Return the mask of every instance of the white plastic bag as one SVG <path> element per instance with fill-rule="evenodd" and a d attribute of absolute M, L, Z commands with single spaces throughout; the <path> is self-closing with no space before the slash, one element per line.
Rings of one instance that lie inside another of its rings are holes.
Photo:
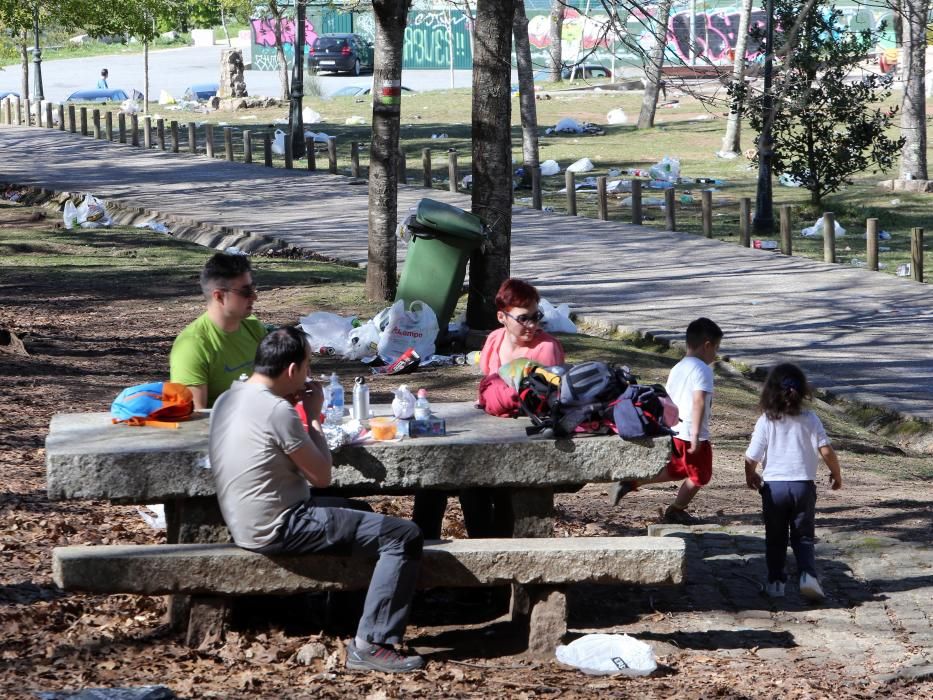
<path fill-rule="evenodd" d="M 808 227 L 801 230 L 801 235 L 805 237 L 811 237 L 822 236 L 823 234 L 824 221 L 822 215 L 812 227 Z M 838 220 L 835 220 L 835 237 L 843 237 L 846 235 L 846 231 L 840 224 Z"/>
<path fill-rule="evenodd" d="M 305 107 L 302 111 L 302 120 L 304 124 L 312 124 L 321 122 L 323 120 L 321 114 L 317 112 L 310 107 Z"/>
<path fill-rule="evenodd" d="M 161 105 L 172 105 L 177 103 L 174 98 L 168 91 L 163 89 L 160 92 L 158 103 Z"/>
<path fill-rule="evenodd" d="M 435 353 L 435 343 L 439 330 L 437 315 L 431 307 L 419 300 L 412 301 L 407 311 L 402 300 L 398 300 L 390 307 L 378 344 L 378 354 L 387 363 L 396 360 L 408 347 L 413 347 L 420 357 L 425 358 Z"/>
<path fill-rule="evenodd" d="M 584 128 L 577 120 L 570 118 L 563 118 L 555 124 L 554 131 L 560 133 L 571 133 L 578 134 L 584 132 Z"/>
<path fill-rule="evenodd" d="M 66 229 L 70 229 L 77 225 L 83 228 L 94 228 L 109 227 L 112 222 L 102 201 L 92 195 L 87 194 L 81 204 L 76 206 L 68 199 L 63 210 L 63 224 Z"/>
<path fill-rule="evenodd" d="M 556 307 L 544 298 L 541 298 L 538 305 L 539 309 L 544 315 L 540 326 L 549 333 L 567 333 L 574 334 L 578 332 L 576 326 L 570 318 L 569 306 L 566 304 L 562 304 Z"/>
<path fill-rule="evenodd" d="M 274 139 L 270 149 L 277 155 L 285 155 L 285 145 L 286 135 L 284 131 L 278 128 L 274 133 Z"/>
<path fill-rule="evenodd" d="M 349 347 L 346 355 L 347 359 L 362 360 L 375 357 L 378 353 L 378 345 L 380 337 L 380 331 L 375 322 L 371 320 L 353 329 L 348 334 Z"/>
<path fill-rule="evenodd" d="M 678 159 L 666 156 L 659 162 L 649 168 L 649 174 L 652 179 L 674 183 L 678 180 L 680 173 L 680 163 Z"/>
<path fill-rule="evenodd" d="M 627 635 L 599 634 L 589 634 L 575 640 L 568 645 L 557 646 L 555 654 L 558 661 L 577 668 L 590 675 L 608 675 L 647 676 L 656 670 L 657 665 L 652 648 L 647 644 Z"/>
<path fill-rule="evenodd" d="M 622 108 L 617 108 L 607 112 L 607 123 L 611 125 L 614 124 L 624 124 L 628 123 L 628 117 Z"/>
<path fill-rule="evenodd" d="M 359 115 L 353 115 L 345 119 L 345 125 L 365 125 L 366 123 L 365 118 Z"/>
<path fill-rule="evenodd" d="M 588 172 L 594 169 L 594 166 L 592 162 L 589 158 L 581 158 L 566 168 L 568 172 L 581 173 Z"/>
<path fill-rule="evenodd" d="M 336 354 L 344 356 L 349 352 L 350 348 L 349 334 L 353 328 L 353 321 L 355 317 L 345 317 L 329 312 L 315 312 L 299 319 L 299 324 L 307 336 L 312 352 L 319 353 L 321 348 L 333 348 Z"/>
<path fill-rule="evenodd" d="M 541 163 L 540 167 L 542 176 L 551 176 L 559 174 L 561 171 L 560 167 L 557 161 L 553 160 L 548 160 Z"/>

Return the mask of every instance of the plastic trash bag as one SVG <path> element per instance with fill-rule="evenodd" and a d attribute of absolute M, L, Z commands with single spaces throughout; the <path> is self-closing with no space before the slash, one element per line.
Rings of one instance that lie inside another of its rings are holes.
<path fill-rule="evenodd" d="M 381 333 L 375 321 L 371 320 L 353 329 L 348 333 L 348 340 L 349 346 L 345 356 L 349 359 L 357 360 L 361 360 L 365 362 L 371 361 L 378 353 L 378 345 Z"/>
<path fill-rule="evenodd" d="M 567 167 L 567 171 L 577 173 L 589 172 L 595 168 L 591 160 L 587 158 L 582 158 Z"/>
<path fill-rule="evenodd" d="M 557 161 L 553 160 L 548 160 L 541 163 L 540 167 L 542 176 L 551 176 L 559 174 L 561 171 L 560 167 Z"/>
<path fill-rule="evenodd" d="M 176 700 L 177 696 L 167 687 L 162 685 L 151 686 L 107 688 L 88 688 L 77 691 L 65 691 L 37 692 L 36 696 L 41 700 Z"/>
<path fill-rule="evenodd" d="M 556 307 L 545 299 L 541 298 L 538 305 L 539 309 L 544 315 L 542 319 L 541 325 L 548 333 L 568 333 L 573 334 L 577 333 L 577 327 L 570 318 L 569 306 L 566 304 L 562 304 Z"/>
<path fill-rule="evenodd" d="M 652 179 L 674 183 L 677 181 L 680 175 L 680 163 L 678 159 L 666 156 L 659 162 L 649 168 L 649 174 Z"/>
<path fill-rule="evenodd" d="M 823 235 L 823 229 L 824 225 L 823 216 L 821 216 L 814 224 L 812 227 L 808 227 L 801 230 L 801 235 L 804 237 L 814 237 Z M 840 224 L 838 220 L 835 220 L 835 237 L 843 237 L 846 235 L 846 231 Z"/>
<path fill-rule="evenodd" d="M 151 221 L 150 222 L 142 223 L 135 225 L 135 228 L 142 229 L 148 229 L 158 233 L 169 234 L 171 233 L 167 226 L 161 222 Z"/>
<path fill-rule="evenodd" d="M 780 185 L 784 186 L 797 188 L 803 185 L 802 181 L 794 177 L 787 173 L 784 173 L 779 176 L 778 181 Z"/>
<path fill-rule="evenodd" d="M 65 204 L 63 211 L 63 224 L 66 229 L 71 229 L 76 225 L 82 228 L 96 228 L 109 227 L 112 223 L 104 204 L 93 195 L 87 194 L 81 204 L 76 207 L 70 199 Z"/>
<path fill-rule="evenodd" d="M 305 139 L 311 138 L 315 143 L 327 143 L 330 136 L 323 132 L 316 133 L 309 130 L 304 132 Z"/>
<path fill-rule="evenodd" d="M 571 133 L 578 134 L 584 132 L 584 127 L 577 120 L 570 118 L 563 118 L 555 124 L 554 131 L 558 133 Z"/>
<path fill-rule="evenodd" d="M 345 125 L 365 125 L 366 123 L 365 118 L 359 115 L 353 115 L 345 119 Z"/>
<path fill-rule="evenodd" d="M 568 645 L 557 646 L 555 654 L 558 661 L 577 668 L 590 675 L 608 675 L 647 676 L 656 670 L 657 665 L 652 648 L 647 644 L 627 635 L 601 634 L 589 634 L 575 640 Z"/>
<path fill-rule="evenodd" d="M 285 155 L 285 148 L 286 134 L 282 129 L 277 129 L 274 133 L 274 138 L 271 147 L 272 152 L 278 155 Z"/>
<path fill-rule="evenodd" d="M 435 353 L 435 343 L 439 330 L 439 326 L 436 314 L 430 306 L 419 300 L 412 301 L 406 311 L 403 300 L 397 300 L 389 309 L 387 316 L 381 317 L 380 323 L 384 318 L 385 322 L 378 344 L 378 354 L 387 364 L 396 359 L 410 347 L 421 357 L 425 358 Z"/>
<path fill-rule="evenodd" d="M 310 124 L 319 123 L 323 121 L 322 115 L 310 107 L 305 107 L 302 111 L 302 120 L 303 124 Z"/>
<path fill-rule="evenodd" d="M 160 92 L 158 103 L 161 105 L 171 105 L 176 104 L 176 101 L 172 95 L 168 91 L 163 89 Z"/>
<path fill-rule="evenodd" d="M 139 106 L 136 101 L 131 99 L 127 99 L 121 103 L 120 111 L 127 115 L 137 114 L 139 111 Z"/>
<path fill-rule="evenodd" d="M 628 117 L 622 108 L 617 108 L 608 112 L 606 118 L 608 124 L 625 124 L 629 122 Z"/>
<path fill-rule="evenodd" d="M 299 319 L 299 325 L 308 338 L 313 353 L 320 353 L 322 348 L 332 348 L 335 354 L 345 356 L 350 350 L 349 334 L 353 328 L 353 321 L 355 317 L 345 317 L 329 312 L 315 312 Z"/>

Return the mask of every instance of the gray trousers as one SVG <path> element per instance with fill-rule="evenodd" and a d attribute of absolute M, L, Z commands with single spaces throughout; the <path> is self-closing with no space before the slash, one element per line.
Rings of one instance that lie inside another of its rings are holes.
<path fill-rule="evenodd" d="M 816 487 L 813 481 L 771 481 L 763 484 L 760 490 L 766 534 L 766 559 L 769 582 L 786 582 L 785 568 L 788 540 L 796 558 L 798 573 L 806 573 L 817 578 L 814 548 L 815 538 L 815 517 Z"/>
<path fill-rule="evenodd" d="M 423 538 L 420 530 L 413 522 L 370 512 L 367 504 L 341 498 L 312 496 L 310 500 L 295 507 L 290 511 L 277 541 L 263 549 L 262 553 L 324 553 L 350 556 L 355 555 L 378 558 L 365 600 L 363 614 L 359 622 L 357 636 L 370 642 L 382 644 L 396 644 L 402 641 L 410 612 L 422 554 Z"/>

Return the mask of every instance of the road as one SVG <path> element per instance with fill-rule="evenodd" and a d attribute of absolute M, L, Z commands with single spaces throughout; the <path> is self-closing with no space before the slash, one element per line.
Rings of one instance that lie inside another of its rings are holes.
<path fill-rule="evenodd" d="M 101 68 L 108 68 L 110 76 L 109 83 L 112 87 L 124 89 L 129 95 L 133 89 L 142 91 L 144 80 L 143 53 L 135 53 L 42 61 L 42 73 L 45 98 L 58 103 L 76 90 L 95 87 Z M 221 52 L 226 46 L 215 45 L 210 47 L 186 47 L 153 51 L 149 53 L 150 85 L 150 100 L 157 100 L 162 89 L 179 99 L 188 86 L 195 83 L 217 82 L 219 78 Z M 419 91 L 443 89 L 451 87 L 450 71 L 445 70 L 410 70 L 403 73 L 403 85 Z M 280 88 L 276 72 L 249 70 L 245 76 L 248 93 L 252 96 L 278 96 Z M 353 76 L 323 74 L 319 78 L 326 96 L 346 85 L 370 85 L 371 75 Z M 9 91 L 20 92 L 21 74 L 17 64 L 0 69 L 0 92 Z M 470 87 L 472 72 L 468 70 L 454 71 L 454 87 Z M 32 64 L 30 64 L 30 91 L 33 85 Z"/>

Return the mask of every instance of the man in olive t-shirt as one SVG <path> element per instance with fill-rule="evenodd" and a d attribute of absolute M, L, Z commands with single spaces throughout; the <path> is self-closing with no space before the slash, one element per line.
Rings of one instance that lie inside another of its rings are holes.
<path fill-rule="evenodd" d="M 256 287 L 252 279 L 250 262 L 246 256 L 217 253 L 208 260 L 200 275 L 200 283 L 207 302 L 206 312 L 186 327 L 175 340 L 170 356 L 170 380 L 190 387 L 196 409 L 211 408 L 216 400 L 241 374 L 251 374 L 257 347 L 266 333 L 265 327 L 252 314 L 253 304 L 257 297 Z"/>

